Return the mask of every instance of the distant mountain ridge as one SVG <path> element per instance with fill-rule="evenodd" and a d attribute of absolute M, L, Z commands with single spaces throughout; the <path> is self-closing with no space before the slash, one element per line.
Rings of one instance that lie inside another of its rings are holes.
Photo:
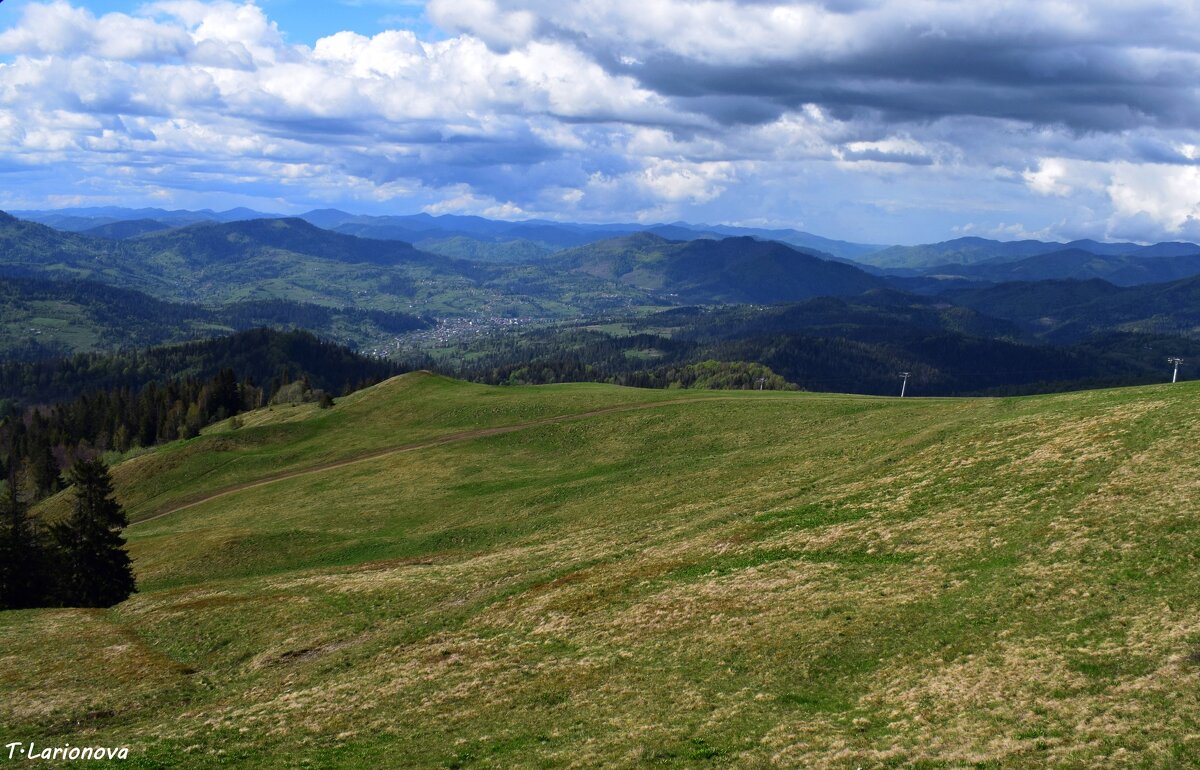
<path fill-rule="evenodd" d="M 57 280 L 89 280 L 141 291 L 161 300 L 219 305 L 242 301 L 284 300 L 339 307 L 421 314 L 434 317 L 545 318 L 569 317 L 651 302 L 643 293 L 575 274 L 557 275 L 533 265 L 492 265 L 432 254 L 403 241 L 367 239 L 323 229 L 297 218 L 196 223 L 116 240 L 67 232 L 2 214 L 0 218 L 0 276 Z"/>
<path fill-rule="evenodd" d="M 582 223 L 541 219 L 495 220 L 473 215 L 431 214 L 363 215 L 330 208 L 316 209 L 293 216 L 323 229 L 375 240 L 395 240 L 410 243 L 420 250 L 475 261 L 507 263 L 537 261 L 555 252 L 626 235 L 649 232 L 671 240 L 713 240 L 743 236 L 785 243 L 865 266 L 870 271 L 893 270 L 907 276 L 949 271 L 947 267 L 1016 261 L 1075 249 L 1104 257 L 1182 257 L 1200 253 L 1200 245 L 1184 242 L 1166 242 L 1149 245 L 1126 242 L 1107 243 L 1089 239 L 1060 242 L 1034 240 L 1000 241 L 971 235 L 937 243 L 902 246 L 870 244 L 833 239 L 800 230 L 677 222 L 665 223 Z M 244 208 L 190 211 L 149 208 L 92 207 L 42 211 L 14 211 L 22 218 L 72 232 L 84 232 L 108 238 L 135 237 L 144 232 L 205 222 L 227 223 L 257 219 L 281 219 L 287 216 Z M 154 221 L 166 227 L 153 227 Z M 121 223 L 139 221 L 139 225 Z"/>
<path fill-rule="evenodd" d="M 209 209 L 195 210 L 167 210 L 159 208 L 129 208 L 111 206 L 107 207 L 84 207 L 53 210 L 14 210 L 7 213 L 19 218 L 47 225 L 63 231 L 80 232 L 105 225 L 136 220 L 149 220 L 172 226 L 178 226 L 203 222 L 229 222 L 265 218 L 276 218 L 282 215 L 257 211 L 244 207 L 240 207 L 219 212 Z"/>
<path fill-rule="evenodd" d="M 454 214 L 360 215 L 334 209 L 316 209 L 295 216 L 321 228 L 372 239 L 407 241 L 422 249 L 442 253 L 441 245 L 453 239 L 468 239 L 480 242 L 465 250 L 484 260 L 491 256 L 484 244 L 498 244 L 492 251 L 509 257 L 513 254 L 545 256 L 552 252 L 622 235 L 650 231 L 674 239 L 716 239 L 732 236 L 749 236 L 814 249 L 845 259 L 853 259 L 885 247 L 838 240 L 792 229 L 772 229 L 683 223 L 578 223 L 539 219 L 512 221 Z M 171 227 L 207 222 L 232 222 L 256 219 L 280 219 L 287 215 L 237 208 L 219 212 L 208 209 L 194 211 L 151 208 L 89 207 L 54 210 L 27 210 L 10 212 L 20 218 L 76 233 L 134 220 L 155 221 Z M 459 256 L 465 251 L 462 243 L 448 246 L 456 252 L 447 256 Z"/>
<path fill-rule="evenodd" d="M 980 280 L 996 283 L 1020 281 L 1063 280 L 1067 279 L 1086 280 L 1097 278 L 1122 286 L 1168 282 L 1200 274 L 1200 246 L 1196 251 L 1186 255 L 1170 256 L 1104 255 L 1075 248 L 1061 250 L 1015 260 L 994 260 L 968 265 L 942 265 L 933 267 L 924 272 L 930 275 Z"/>
<path fill-rule="evenodd" d="M 1106 243 L 1085 239 L 1064 243 L 1033 240 L 1000 241 L 977 237 L 963 237 L 944 242 L 911 246 L 893 246 L 859 257 L 862 262 L 880 268 L 928 273 L 952 268 L 1016 262 L 1050 254 L 1075 251 L 1106 257 L 1124 256 L 1141 258 L 1174 257 L 1200 254 L 1200 245 L 1181 242 L 1166 242 L 1147 246 L 1134 243 Z"/>

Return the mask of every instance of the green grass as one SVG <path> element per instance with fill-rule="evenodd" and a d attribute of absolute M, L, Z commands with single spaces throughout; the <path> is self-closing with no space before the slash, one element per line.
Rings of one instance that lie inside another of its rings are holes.
<path fill-rule="evenodd" d="M 1199 388 L 1193 384 L 998 400 L 900 400 L 803 394 L 642 391 L 595 385 L 491 389 L 420 374 L 405 376 L 342 400 L 331 410 L 275 408 L 115 467 L 119 494 L 139 523 L 127 531 L 143 592 L 110 611 L 51 610 L 0 614 L 0 722 L 9 740 L 131 745 L 133 767 L 869 767 L 1179 767 L 1200 763 L 1200 642 Z M 253 487 L 150 520 L 184 501 L 265 476 L 450 436 L 459 439 Z M 471 438 L 459 433 L 534 422 L 520 430 Z M 576 419 L 545 420 L 613 407 L 625 408 Z"/>

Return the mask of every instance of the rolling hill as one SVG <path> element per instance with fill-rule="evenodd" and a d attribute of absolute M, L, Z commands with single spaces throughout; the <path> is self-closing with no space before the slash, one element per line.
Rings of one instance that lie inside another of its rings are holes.
<path fill-rule="evenodd" d="M 1046 253 L 1057 248 L 1043 242 L 1032 240 L 1005 242 L 976 237 L 964 237 L 944 242 L 911 246 L 894 246 L 861 256 L 860 261 L 877 267 L 922 269 L 948 265 L 969 265 L 992 260 L 1019 259 Z"/>
<path fill-rule="evenodd" d="M 443 265 L 447 261 L 419 251 L 410 244 L 399 241 L 368 240 L 318 228 L 300 218 L 262 219 L 228 223 L 204 223 L 144 235 L 135 242 L 138 246 L 166 261 L 173 258 L 180 259 L 189 268 L 196 269 L 228 263 L 244 264 L 253 259 L 268 256 L 273 252 L 284 252 L 350 264 L 366 264 L 383 266 L 400 264 Z"/>
<path fill-rule="evenodd" d="M 128 532 L 141 591 L 111 611 L 59 609 L 0 613 L 6 665 L 0 671 L 0 723 L 45 745 L 129 745 L 132 766 L 284 768 L 303 758 L 320 767 L 907 767 L 1190 766 L 1199 762 L 1200 694 L 1190 683 L 1200 658 L 1200 593 L 1195 576 L 1199 390 L 1195 383 L 1017 399 L 904 400 L 794 394 L 645 391 L 593 385 L 493 389 L 414 373 L 356 393 L 324 411 L 305 406 L 252 413 L 240 430 L 222 426 L 115 466 L 116 489 L 135 522 Z M 40 512 L 53 518 L 66 500 L 55 497 Z"/>
<path fill-rule="evenodd" d="M 170 229 L 172 225 L 151 219 L 140 219 L 138 220 L 123 220 L 99 225 L 80 231 L 80 235 L 118 240 L 135 237 L 154 232 Z"/>

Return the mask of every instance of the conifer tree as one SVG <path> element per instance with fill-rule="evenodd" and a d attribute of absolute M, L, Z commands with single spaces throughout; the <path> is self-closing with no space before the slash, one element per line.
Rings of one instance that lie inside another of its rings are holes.
<path fill-rule="evenodd" d="M 9 478 L 0 495 L 0 609 L 20 609 L 44 606 L 49 602 L 48 562 L 49 550 L 44 531 L 28 513 L 28 506 L 16 473 Z"/>
<path fill-rule="evenodd" d="M 121 602 L 137 589 L 131 563 L 121 531 L 128 523 L 124 510 L 114 498 L 111 478 L 106 465 L 100 459 L 80 459 L 71 467 L 69 479 L 74 486 L 75 499 L 71 516 L 56 528 L 55 533 L 63 556 L 61 594 L 62 601 L 68 606 L 107 607 Z"/>
<path fill-rule="evenodd" d="M 30 450 L 29 455 L 30 471 L 32 475 L 32 482 L 35 488 L 35 494 L 37 498 L 46 497 L 61 489 L 61 483 L 59 466 L 48 443 L 40 443 Z M 43 435 L 47 432 L 43 427 Z"/>

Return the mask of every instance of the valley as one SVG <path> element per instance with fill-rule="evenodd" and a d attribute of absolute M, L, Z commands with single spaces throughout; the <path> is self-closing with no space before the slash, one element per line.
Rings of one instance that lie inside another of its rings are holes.
<path fill-rule="evenodd" d="M 291 218 L 261 218 L 253 211 L 207 212 L 98 209 L 24 214 L 66 229 L 8 217 L 0 221 L 0 347 L 13 359 L 30 360 L 177 342 L 261 326 L 300 328 L 409 368 L 424 368 L 485 382 L 541 383 L 582 380 L 660 386 L 679 381 L 672 369 L 712 362 L 762 365 L 807 390 L 886 394 L 894 390 L 896 371 L 913 370 L 918 391 L 927 395 L 1014 394 L 1160 382 L 1165 359 L 1200 354 L 1195 295 L 1200 282 L 1200 246 L 1184 243 L 1004 242 L 973 238 L 915 247 L 883 247 L 823 239 L 810 233 L 685 225 L 590 225 L 542 221 L 505 222 L 473 217 L 363 217 L 326 209 Z M 423 250 L 418 244 L 455 242 L 454 256 Z M 519 243 L 539 245 L 500 256 L 494 249 Z M 596 332 L 606 327 L 626 330 L 615 336 Z"/>

